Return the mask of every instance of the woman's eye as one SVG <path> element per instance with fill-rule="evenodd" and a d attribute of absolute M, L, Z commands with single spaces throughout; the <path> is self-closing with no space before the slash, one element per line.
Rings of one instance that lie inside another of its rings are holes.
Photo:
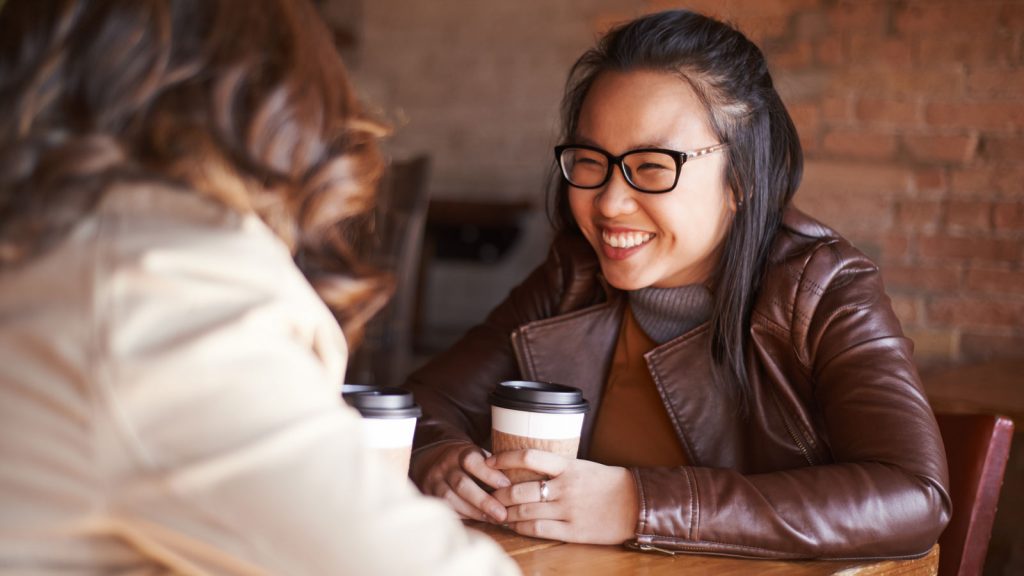
<path fill-rule="evenodd" d="M 572 168 L 575 171 L 594 173 L 598 173 L 605 170 L 604 164 L 598 160 L 593 158 L 577 158 L 574 162 Z"/>
<path fill-rule="evenodd" d="M 640 171 L 668 170 L 671 169 L 670 167 L 665 165 L 654 163 L 647 162 L 638 166 L 637 170 Z"/>

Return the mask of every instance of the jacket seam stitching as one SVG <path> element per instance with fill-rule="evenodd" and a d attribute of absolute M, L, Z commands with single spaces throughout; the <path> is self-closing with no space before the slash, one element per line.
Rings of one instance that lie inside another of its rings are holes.
<path fill-rule="evenodd" d="M 781 336 L 785 337 L 789 335 L 791 331 L 773 320 L 763 313 L 756 311 L 752 311 L 752 316 L 751 318 L 752 324 L 756 323 L 764 326 L 774 333 L 777 336 Z"/>
<path fill-rule="evenodd" d="M 531 375 L 536 374 L 533 357 L 526 327 L 522 327 L 513 332 L 512 343 L 513 341 L 513 349 L 517 357 L 521 357 L 525 365 L 523 368 L 527 369 Z M 517 331 L 521 338 L 519 339 L 515 338 Z M 516 340 L 520 340 L 520 343 L 517 344 Z"/>
<path fill-rule="evenodd" d="M 856 277 L 862 274 L 874 273 L 878 272 L 878 266 L 852 267 L 852 262 L 846 261 L 841 269 L 837 273 L 834 278 L 825 289 L 823 295 L 828 293 L 834 290 L 842 288 L 856 280 Z"/>
<path fill-rule="evenodd" d="M 634 482 L 637 488 L 638 492 L 640 508 L 640 524 L 638 528 L 638 534 L 643 534 L 647 526 L 647 513 L 646 492 L 644 489 L 642 480 L 638 469 L 636 469 L 631 472 L 633 476 Z"/>
<path fill-rule="evenodd" d="M 792 269 L 788 271 L 789 275 L 792 279 L 797 281 L 797 291 L 801 292 L 805 291 L 810 292 L 816 296 L 820 296 L 824 294 L 826 288 L 822 285 L 813 280 L 805 279 L 806 266 L 799 270 Z"/>
<path fill-rule="evenodd" d="M 690 515 L 688 531 L 688 540 L 695 540 L 697 507 L 696 504 L 696 493 L 695 480 L 692 476 L 692 471 L 687 468 L 684 468 L 684 472 L 687 482 L 690 494 Z"/>
<path fill-rule="evenodd" d="M 667 400 L 671 396 L 666 392 L 666 388 L 660 375 L 660 370 L 657 369 L 660 364 L 657 357 L 652 357 L 650 366 L 648 371 L 655 383 L 656 388 L 660 396 L 666 412 L 670 417 L 689 460 L 691 464 L 693 463 L 694 451 L 682 424 L 675 411 Z"/>

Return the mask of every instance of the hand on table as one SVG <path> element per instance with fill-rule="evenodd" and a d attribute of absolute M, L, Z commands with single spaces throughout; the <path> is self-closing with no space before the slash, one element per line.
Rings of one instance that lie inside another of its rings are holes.
<path fill-rule="evenodd" d="M 632 473 L 624 468 L 607 466 L 589 461 L 566 458 L 553 453 L 537 450 L 520 450 L 506 452 L 487 458 L 485 464 L 499 470 L 526 469 L 550 477 L 546 482 L 546 498 L 542 499 L 542 485 L 540 481 L 529 481 L 496 490 L 493 495 L 508 511 L 507 523 L 518 534 L 571 542 L 599 544 L 619 544 L 634 537 L 639 511 L 639 501 Z"/>
<path fill-rule="evenodd" d="M 494 523 L 505 523 L 507 516 L 506 507 L 478 484 L 477 480 L 493 488 L 498 489 L 512 485 L 506 475 L 486 464 L 485 459 L 489 454 L 481 448 L 469 442 L 459 442 L 440 446 L 430 454 L 422 456 L 428 459 L 426 472 L 418 483 L 424 493 L 442 498 L 463 518 Z"/>

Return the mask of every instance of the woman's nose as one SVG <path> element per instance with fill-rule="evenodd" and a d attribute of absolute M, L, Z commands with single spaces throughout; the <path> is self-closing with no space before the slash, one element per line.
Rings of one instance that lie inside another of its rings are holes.
<path fill-rule="evenodd" d="M 622 170 L 613 167 L 612 173 L 607 183 L 599 190 L 594 200 L 596 209 L 606 218 L 610 218 L 635 212 L 638 206 L 634 195 L 638 193 L 626 181 Z"/>

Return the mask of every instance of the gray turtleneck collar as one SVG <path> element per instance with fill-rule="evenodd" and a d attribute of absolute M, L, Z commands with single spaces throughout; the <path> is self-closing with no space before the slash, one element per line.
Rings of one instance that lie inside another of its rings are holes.
<path fill-rule="evenodd" d="M 707 287 L 701 284 L 694 284 L 679 287 L 667 288 L 650 287 L 628 292 L 629 302 L 633 315 L 641 329 L 655 342 L 662 344 L 694 328 L 709 319 L 712 311 L 712 296 Z"/>

